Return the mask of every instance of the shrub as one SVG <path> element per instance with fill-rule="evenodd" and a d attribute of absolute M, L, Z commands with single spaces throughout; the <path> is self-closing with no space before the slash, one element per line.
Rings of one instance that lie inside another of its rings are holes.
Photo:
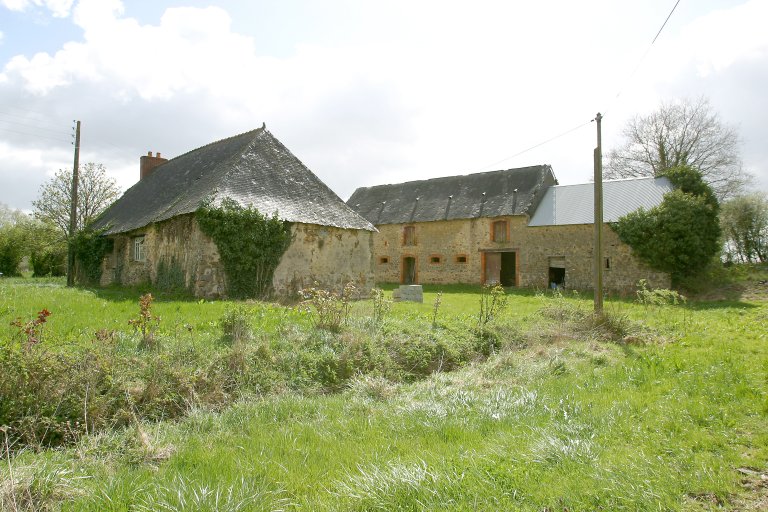
<path fill-rule="evenodd" d="M 345 285 L 341 294 L 320 288 L 316 286 L 311 288 L 303 289 L 299 292 L 302 301 L 299 306 L 300 310 L 309 314 L 315 329 L 323 329 L 334 332 L 339 332 L 342 325 L 347 323 L 351 305 L 351 301 L 358 291 L 353 281 Z"/>
<path fill-rule="evenodd" d="M 103 260 L 107 253 L 111 252 L 113 248 L 113 240 L 105 237 L 102 232 L 89 229 L 84 229 L 76 233 L 72 241 L 76 260 L 80 267 L 80 272 L 78 276 L 84 284 L 98 283 L 101 277 L 102 269 L 101 265 Z"/>
<path fill-rule="evenodd" d="M 251 316 L 252 312 L 248 306 L 241 304 L 228 307 L 221 319 L 220 324 L 223 334 L 225 340 L 232 343 L 239 343 L 251 341 L 253 337 L 253 328 Z"/>
<path fill-rule="evenodd" d="M 30 257 L 30 262 L 33 272 L 33 277 L 40 277 L 51 276 L 56 277 L 66 275 L 67 246 L 63 244 L 57 244 L 37 251 L 33 251 Z"/>

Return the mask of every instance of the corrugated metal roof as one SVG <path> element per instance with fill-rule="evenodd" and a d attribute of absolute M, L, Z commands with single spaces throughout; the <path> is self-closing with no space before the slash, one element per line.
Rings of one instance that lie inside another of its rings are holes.
<path fill-rule="evenodd" d="M 543 190 L 557 182 L 549 165 L 538 165 L 529 167 L 446 177 L 402 183 L 358 188 L 346 203 L 374 225 L 405 223 L 525 214 L 534 209 L 543 195 Z"/>
<path fill-rule="evenodd" d="M 97 229 L 107 227 L 106 234 L 112 234 L 134 230 L 149 224 L 196 211 L 204 200 L 215 195 L 217 202 L 227 197 L 234 199 L 244 206 L 251 205 L 264 215 L 271 215 L 276 212 L 281 220 L 353 229 L 376 230 L 373 226 L 349 207 L 265 128 L 261 128 L 212 143 L 175 158 L 159 166 L 148 176 L 134 185 L 94 222 Z"/>
<path fill-rule="evenodd" d="M 594 217 L 594 183 L 551 186 L 546 192 L 530 221 L 528 226 L 541 226 L 583 224 L 592 224 Z M 656 178 L 651 177 L 603 181 L 603 214 L 604 222 L 615 222 L 621 217 L 640 208 L 649 209 L 660 204 L 665 193 L 672 191 L 673 187 L 666 177 Z"/>

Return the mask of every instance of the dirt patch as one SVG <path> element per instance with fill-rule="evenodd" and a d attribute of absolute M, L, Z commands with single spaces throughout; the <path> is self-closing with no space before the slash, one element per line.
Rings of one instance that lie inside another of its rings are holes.
<path fill-rule="evenodd" d="M 734 510 L 747 512 L 768 510 L 768 475 L 754 468 L 738 468 L 737 470 L 743 477 L 741 481 L 741 486 L 745 489 L 746 493 L 737 497 L 733 500 Z"/>
<path fill-rule="evenodd" d="M 708 290 L 705 292 L 688 296 L 693 300 L 700 301 L 744 300 L 742 301 L 768 301 L 768 281 L 764 280 L 749 280 L 743 282 L 735 283 L 731 283 Z"/>

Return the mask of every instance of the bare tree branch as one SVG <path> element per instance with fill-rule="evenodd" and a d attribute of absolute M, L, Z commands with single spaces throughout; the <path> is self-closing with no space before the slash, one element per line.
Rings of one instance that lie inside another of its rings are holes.
<path fill-rule="evenodd" d="M 625 142 L 619 147 L 608 152 L 605 177 L 610 179 L 661 175 L 667 169 L 681 165 L 689 165 L 699 170 L 707 183 L 711 185 L 720 200 L 735 196 L 742 191 L 751 178 L 743 169 L 740 154 L 740 139 L 735 128 L 722 123 L 704 96 L 695 100 L 686 99 L 675 103 L 662 103 L 658 110 L 646 116 L 637 116 L 629 121 L 622 132 Z"/>

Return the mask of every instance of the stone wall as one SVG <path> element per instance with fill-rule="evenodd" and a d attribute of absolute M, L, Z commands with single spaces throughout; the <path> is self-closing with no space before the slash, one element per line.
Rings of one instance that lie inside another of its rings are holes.
<path fill-rule="evenodd" d="M 505 217 L 438 221 L 407 224 L 378 225 L 379 233 L 374 235 L 374 265 L 377 282 L 403 282 L 403 257 L 416 258 L 416 282 L 424 284 L 460 283 L 481 284 L 486 278 L 484 267 L 488 252 L 516 252 L 516 282 L 518 286 L 542 288 L 548 287 L 550 258 L 565 258 L 566 287 L 576 289 L 588 289 L 592 287 L 593 243 L 593 225 L 583 225 L 528 227 L 526 215 Z M 629 247 L 622 243 L 609 225 L 604 225 L 604 257 L 609 258 L 610 268 L 604 271 L 604 284 L 607 289 L 625 293 L 633 291 L 638 280 L 646 279 L 651 287 L 669 288 L 670 280 L 667 274 L 654 271 L 634 258 Z M 506 241 L 492 241 L 493 223 L 500 220 L 507 221 Z M 404 245 L 403 228 L 410 225 L 415 226 L 415 245 Z"/>
<path fill-rule="evenodd" d="M 316 281 L 322 288 L 340 292 L 346 283 L 354 281 L 366 297 L 375 283 L 372 256 L 374 232 L 362 230 L 346 229 L 306 224 L 293 224 L 292 229 L 293 241 L 283 257 L 274 274 L 273 285 L 278 294 L 288 297 L 303 288 L 312 287 Z"/>
<path fill-rule="evenodd" d="M 226 278 L 215 243 L 201 231 L 193 214 L 181 216 L 134 231 L 114 236 L 114 251 L 103 260 L 101 285 L 106 285 L 115 282 L 127 285 L 158 282 L 159 262 L 164 261 L 166 268 L 173 267 L 184 276 L 184 286 L 200 297 L 213 298 L 226 296 Z M 275 272 L 273 285 L 278 295 L 286 296 L 315 283 L 330 289 L 339 289 L 349 281 L 355 281 L 366 293 L 374 284 L 372 262 L 373 232 L 302 224 L 293 224 L 291 228 L 292 240 Z M 146 260 L 142 262 L 133 259 L 133 240 L 138 236 L 144 236 Z"/>

